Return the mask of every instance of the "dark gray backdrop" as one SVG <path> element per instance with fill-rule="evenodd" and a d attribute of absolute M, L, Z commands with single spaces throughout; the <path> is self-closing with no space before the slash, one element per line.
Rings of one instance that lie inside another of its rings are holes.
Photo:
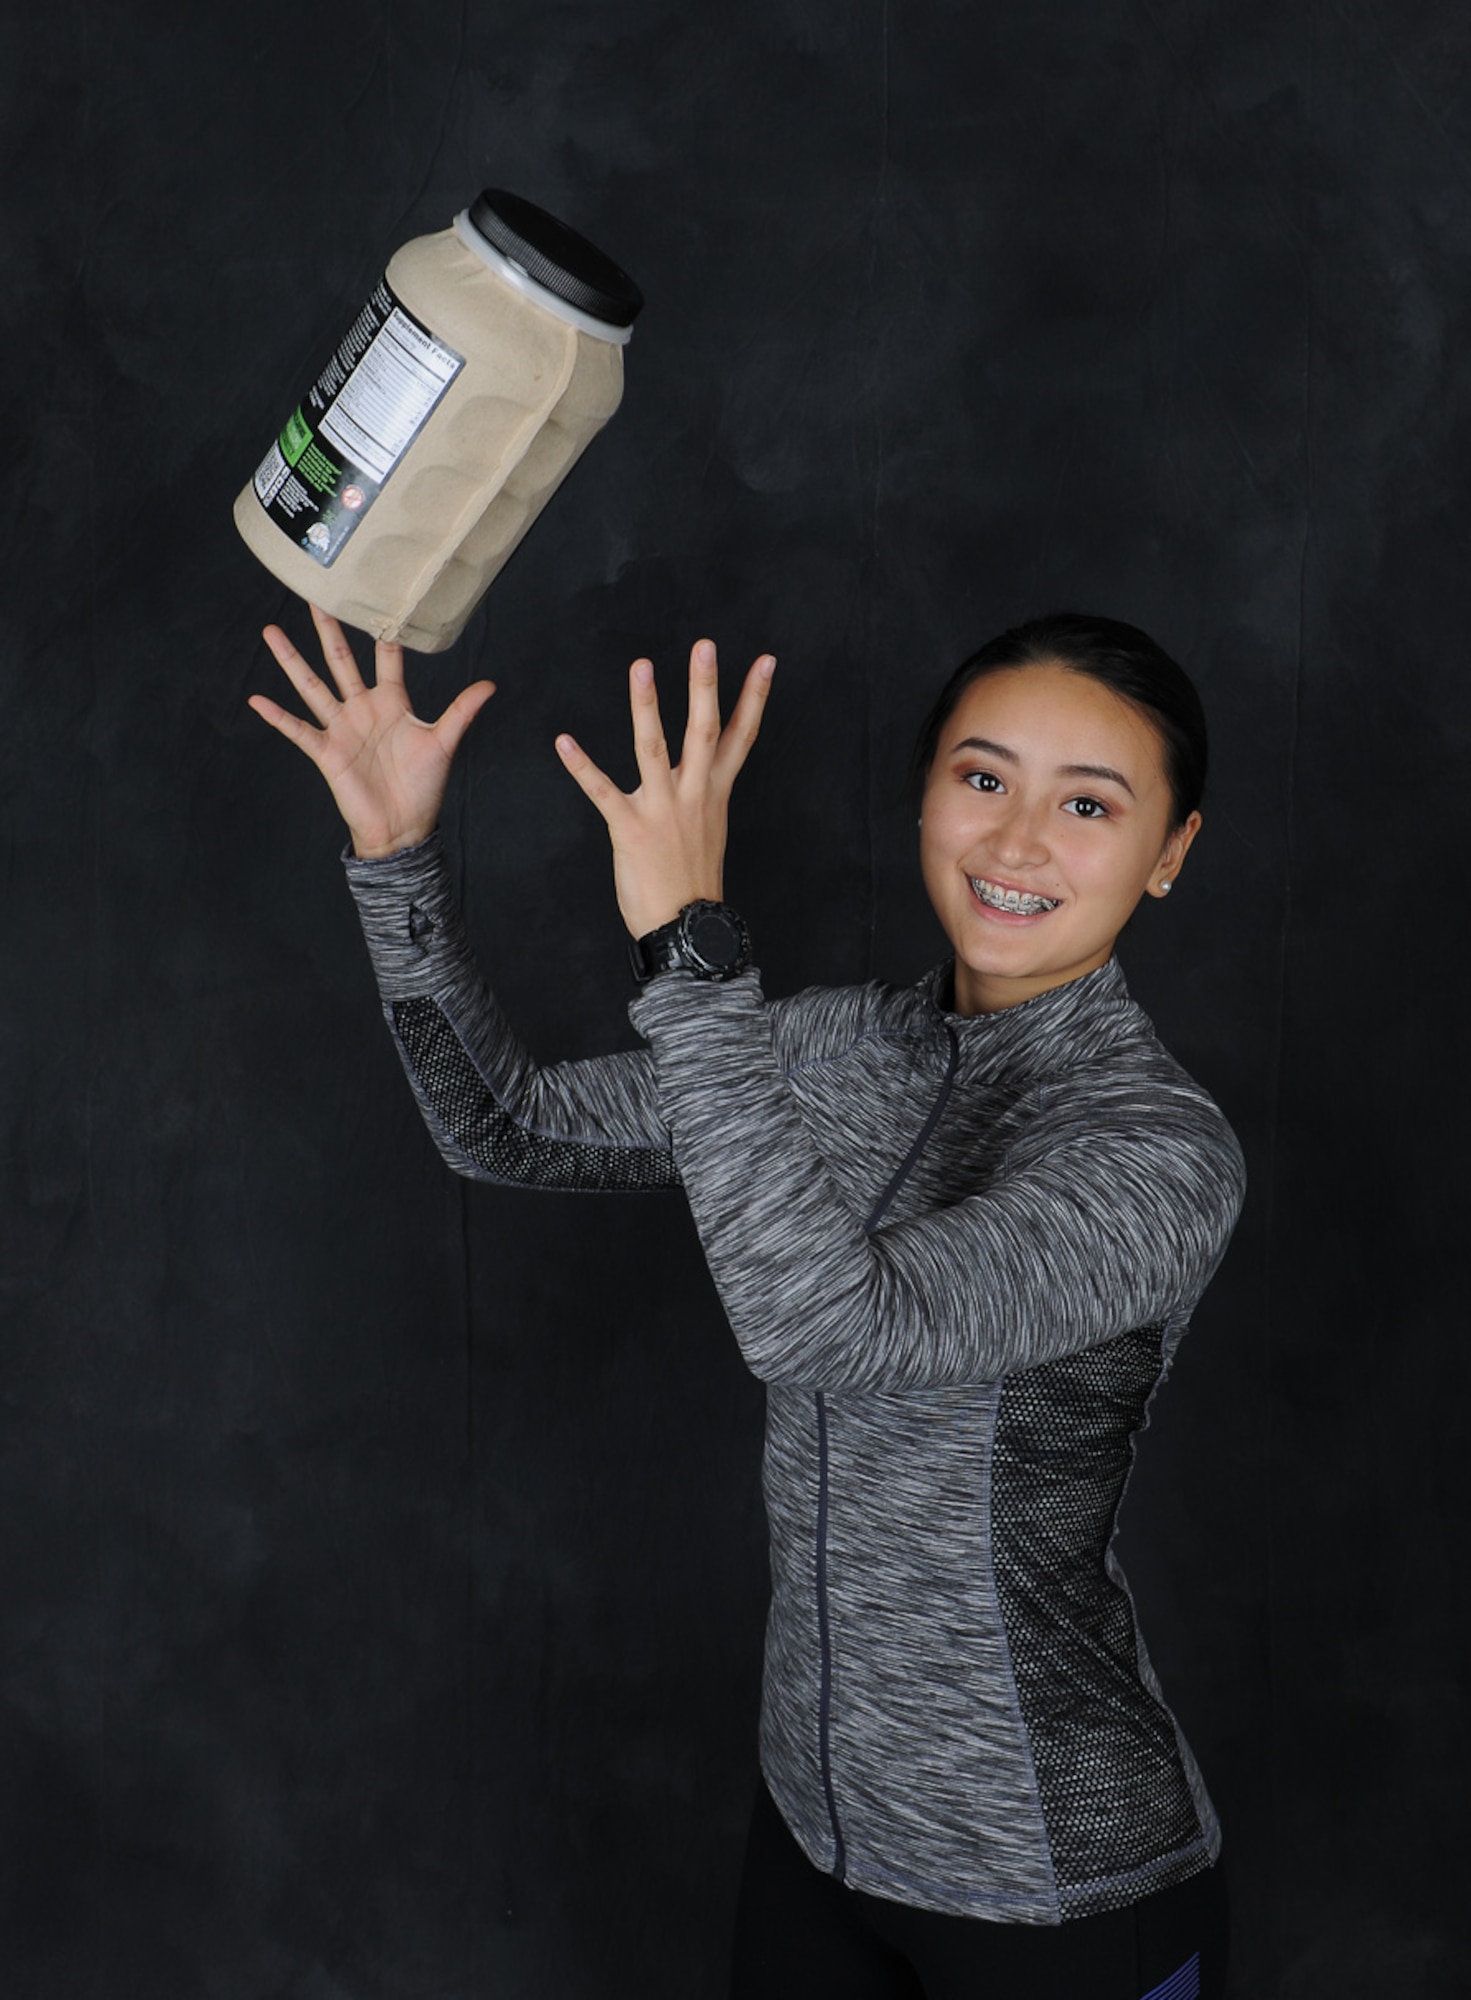
<path fill-rule="evenodd" d="M 1238 1126 L 1253 1172 L 1249 1210 L 1149 1436 L 1123 1536 L 1155 1655 L 1223 1810 L 1238 1914 L 1235 1993 L 1335 2000 L 1466 1994 L 1463 1191 L 1468 254 L 1471 250 L 1471 28 L 1455 0 L 1003 0 L 997 5 L 757 0 L 727 11 L 656 0 L 366 0 L 357 7 L 10 4 L 0 21 L 4 154 L 4 1214 L 0 1391 L 0 1980 L 8 2000 L 716 1997 L 754 1753 L 764 1554 L 756 1472 L 761 1396 L 738 1365 L 678 1198 L 543 1199 L 453 1183 L 420 1129 L 377 1014 L 319 781 L 243 707 L 276 680 L 258 626 L 305 621 L 234 540 L 230 499 L 396 245 L 497 183 L 564 213 L 622 260 L 647 289 L 624 405 L 451 654 L 412 671 L 428 708 L 483 671 L 503 688 L 464 752 L 448 819 L 476 932 L 535 1048 L 573 1055 L 624 1042 L 625 977 L 601 829 L 549 749 L 561 726 L 625 769 L 624 666 L 646 648 L 675 675 L 692 636 L 712 631 L 732 668 L 768 644 L 782 656 L 769 729 L 738 799 L 730 893 L 750 914 L 770 987 L 918 972 L 937 954 L 898 788 L 905 744 L 928 694 L 960 653 L 1020 614 L 1076 605 L 1142 621 L 1198 674 L 1219 747 L 1206 833 L 1168 910 L 1150 907 L 1125 944 L 1135 991 Z"/>

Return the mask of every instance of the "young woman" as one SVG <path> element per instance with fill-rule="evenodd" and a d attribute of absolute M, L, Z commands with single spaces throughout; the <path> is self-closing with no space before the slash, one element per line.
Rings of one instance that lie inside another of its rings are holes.
<path fill-rule="evenodd" d="M 1224 1911 L 1214 1811 L 1149 1665 L 1110 1543 L 1138 1428 L 1234 1223 L 1244 1187 L 1239 1149 L 1215 1105 L 1169 1057 L 1126 992 L 1113 945 L 1140 898 L 1169 894 L 1199 828 L 1206 741 L 1198 700 L 1181 670 L 1135 627 L 1068 615 L 1017 628 L 975 653 L 943 689 L 919 741 L 923 877 L 954 958 L 914 989 L 870 985 L 765 1002 L 740 918 L 721 901 L 728 794 L 757 733 L 775 662 L 758 659 L 722 729 L 712 645 L 693 648 L 684 750 L 670 762 L 648 660 L 630 671 L 639 787 L 625 796 L 566 735 L 558 754 L 606 821 L 641 991 L 631 1010 L 646 1051 L 540 1069 L 514 1039 L 472 964 L 434 831 L 452 754 L 491 686 L 467 688 L 432 728 L 412 716 L 398 648 L 379 646 L 375 686 L 365 687 L 340 628 L 314 613 L 335 692 L 274 627 L 265 636 L 317 726 L 258 696 L 251 705 L 320 766 L 353 835 L 349 869 L 391 1028 L 428 1123 L 453 1168 L 481 1178 L 577 1190 L 683 1185 L 735 1337 L 769 1393 L 765 1474 L 773 1578 L 760 1735 L 764 1786 L 751 1827 L 734 1959 L 737 2000 L 1053 2000 L 1189 2000 L 1223 1990 Z"/>

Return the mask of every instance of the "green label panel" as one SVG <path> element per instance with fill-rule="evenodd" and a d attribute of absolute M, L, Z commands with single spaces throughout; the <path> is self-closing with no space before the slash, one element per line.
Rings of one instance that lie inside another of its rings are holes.
<path fill-rule="evenodd" d="M 379 285 L 301 404 L 292 412 L 253 479 L 259 502 L 279 527 L 324 568 L 331 565 L 463 366 L 465 361 L 403 307 L 385 281 Z"/>

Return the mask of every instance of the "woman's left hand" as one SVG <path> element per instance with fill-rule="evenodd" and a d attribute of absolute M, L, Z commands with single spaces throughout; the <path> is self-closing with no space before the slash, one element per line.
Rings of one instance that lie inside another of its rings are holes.
<path fill-rule="evenodd" d="M 638 659 L 630 669 L 630 697 L 639 786 L 629 794 L 619 789 L 568 734 L 557 737 L 556 746 L 563 763 L 605 820 L 612 843 L 619 909 L 631 935 L 639 938 L 674 918 L 688 903 L 702 898 L 721 900 L 729 796 L 757 734 L 775 667 L 774 657 L 763 654 L 750 668 L 731 719 L 721 728 L 716 649 L 710 640 L 700 640 L 690 654 L 688 719 L 679 763 L 672 765 L 661 721 L 651 661 Z"/>

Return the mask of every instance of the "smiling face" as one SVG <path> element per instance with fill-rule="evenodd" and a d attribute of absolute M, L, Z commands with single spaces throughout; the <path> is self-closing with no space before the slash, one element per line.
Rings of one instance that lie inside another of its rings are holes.
<path fill-rule="evenodd" d="M 1085 975 L 1107 962 L 1123 925 L 1144 893 L 1163 894 L 1161 883 L 1174 880 L 1201 821 L 1197 812 L 1176 829 L 1161 737 L 1146 716 L 1099 681 L 1055 663 L 993 671 L 967 688 L 944 726 L 924 788 L 920 857 L 929 898 L 955 950 L 955 1008 L 964 1015 L 1000 1010 Z"/>

